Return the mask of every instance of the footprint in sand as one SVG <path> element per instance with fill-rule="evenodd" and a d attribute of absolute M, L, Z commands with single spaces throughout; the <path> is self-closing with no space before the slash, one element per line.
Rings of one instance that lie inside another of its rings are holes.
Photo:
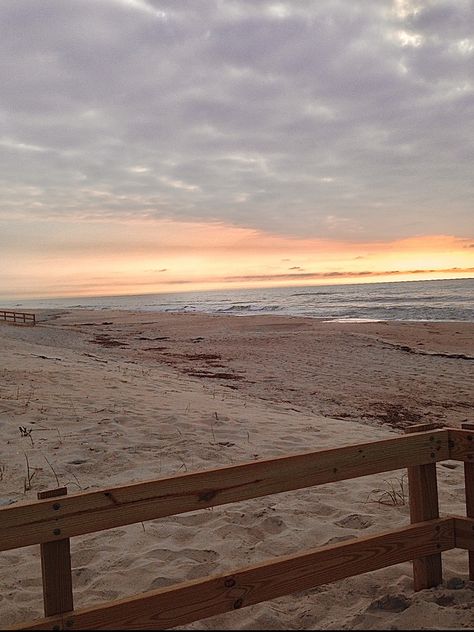
<path fill-rule="evenodd" d="M 201 563 L 215 561 L 219 556 L 215 551 L 211 550 L 187 549 L 183 549 L 181 552 L 182 555 L 187 558 Z"/>
<path fill-rule="evenodd" d="M 71 555 L 72 566 L 77 568 L 78 571 L 80 569 L 76 567 L 88 566 L 93 560 L 97 558 L 98 554 L 98 550 L 91 548 L 81 548 L 73 551 Z"/>
<path fill-rule="evenodd" d="M 287 527 L 286 523 L 280 518 L 276 516 L 266 517 L 259 525 L 265 533 L 274 534 L 278 534 L 285 530 Z"/>
<path fill-rule="evenodd" d="M 205 577 L 212 574 L 216 572 L 219 567 L 217 563 L 208 562 L 210 563 L 205 563 L 196 565 L 189 569 L 189 570 L 186 574 L 186 580 L 190 580 Z"/>
<path fill-rule="evenodd" d="M 97 573 L 89 567 L 84 566 L 73 569 L 73 575 L 74 583 L 75 587 L 79 588 L 91 585 L 90 584 L 92 579 L 96 578 Z"/>
<path fill-rule="evenodd" d="M 37 576 L 39 577 L 31 578 L 25 578 L 20 580 L 21 586 L 22 589 L 35 588 L 43 585 L 42 584 L 41 577 Z"/>
<path fill-rule="evenodd" d="M 163 588 L 177 583 L 176 579 L 169 577 L 162 576 L 158 576 L 150 582 L 147 590 L 154 590 L 159 588 Z"/>
<path fill-rule="evenodd" d="M 409 598 L 402 594 L 393 594 L 391 595 L 385 595 L 377 599 L 370 604 L 367 609 L 369 611 L 374 611 L 381 610 L 389 612 L 402 612 L 408 608 L 412 604 Z"/>
<path fill-rule="evenodd" d="M 365 529 L 373 525 L 375 523 L 370 516 L 366 516 L 358 514 L 351 514 L 334 523 L 344 528 L 361 529 Z"/>

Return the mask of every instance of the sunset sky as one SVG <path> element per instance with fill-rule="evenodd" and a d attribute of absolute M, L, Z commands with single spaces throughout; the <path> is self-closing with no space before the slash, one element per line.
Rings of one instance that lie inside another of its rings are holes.
<path fill-rule="evenodd" d="M 470 0 L 411 1 L 407 0 L 74 0 L 7 0 L 0 3 L 0 299 L 145 293 L 220 288 L 474 277 L 474 7 Z"/>

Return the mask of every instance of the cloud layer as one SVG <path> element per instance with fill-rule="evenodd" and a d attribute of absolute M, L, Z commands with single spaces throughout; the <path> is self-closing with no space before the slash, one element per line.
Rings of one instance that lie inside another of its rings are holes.
<path fill-rule="evenodd" d="M 471 1 L 455 0 L 425 2 L 328 0 L 288 2 L 241 0 L 67 0 L 25 0 L 0 4 L 0 216 L 15 221 L 70 219 L 74 221 L 145 218 L 224 223 L 284 235 L 362 241 L 400 239 L 423 234 L 445 234 L 472 239 L 474 186 L 474 44 Z"/>

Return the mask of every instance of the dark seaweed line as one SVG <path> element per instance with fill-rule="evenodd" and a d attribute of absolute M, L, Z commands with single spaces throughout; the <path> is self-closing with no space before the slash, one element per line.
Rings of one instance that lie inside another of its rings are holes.
<path fill-rule="evenodd" d="M 414 349 L 408 346 L 403 345 L 399 345 L 385 341 L 384 343 L 396 349 L 409 353 L 428 356 L 433 357 L 440 357 L 452 359 L 460 359 L 470 361 L 474 361 L 474 357 L 464 354 L 450 353 L 436 352 L 432 352 Z"/>

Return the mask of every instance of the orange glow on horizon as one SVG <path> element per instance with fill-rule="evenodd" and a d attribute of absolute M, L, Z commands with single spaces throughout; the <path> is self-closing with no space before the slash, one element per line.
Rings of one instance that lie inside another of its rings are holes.
<path fill-rule="evenodd" d="M 387 242 L 360 243 L 323 239 L 288 237 L 222 224 L 144 220 L 133 222 L 82 222 L 73 230 L 66 231 L 59 221 L 56 226 L 57 244 L 50 236 L 50 243 L 35 244 L 36 232 L 32 231 L 31 244 L 26 243 L 21 253 L 9 255 L 2 290 L 5 299 L 157 293 L 236 288 L 248 288 L 385 281 L 474 277 L 474 246 L 469 240 L 445 235 L 421 236 Z"/>

